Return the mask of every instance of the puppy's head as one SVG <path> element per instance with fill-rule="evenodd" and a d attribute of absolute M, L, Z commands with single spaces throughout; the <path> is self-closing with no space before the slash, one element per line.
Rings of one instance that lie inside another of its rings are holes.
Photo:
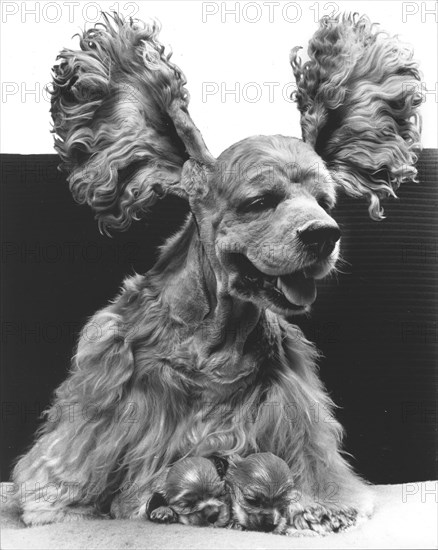
<path fill-rule="evenodd" d="M 238 459 L 230 465 L 226 478 L 230 493 L 232 505 L 233 521 L 248 529 L 269 532 L 279 528 L 286 520 L 288 507 L 293 497 L 293 483 L 289 468 L 283 460 L 269 452 L 253 454 L 244 459 Z"/>
<path fill-rule="evenodd" d="M 196 213 L 203 240 L 210 243 L 210 248 L 214 253 L 220 273 L 218 278 L 231 294 L 262 307 L 267 307 L 283 315 L 305 312 L 316 298 L 315 280 L 324 277 L 332 270 L 338 258 L 340 229 L 329 213 L 335 202 L 335 185 L 322 160 L 311 147 L 298 139 L 279 136 L 256 136 L 244 140 L 227 149 L 218 159 L 208 177 L 207 194 L 199 201 L 193 201 L 192 210 Z"/>
<path fill-rule="evenodd" d="M 202 457 L 190 457 L 178 461 L 169 471 L 165 484 L 165 494 L 168 504 L 178 515 L 178 520 L 182 523 L 192 525 L 221 527 L 226 525 L 229 520 L 229 509 L 228 498 L 224 481 L 220 479 L 212 461 Z"/>

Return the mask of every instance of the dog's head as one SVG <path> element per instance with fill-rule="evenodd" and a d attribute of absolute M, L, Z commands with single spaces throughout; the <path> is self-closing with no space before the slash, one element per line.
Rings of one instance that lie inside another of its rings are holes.
<path fill-rule="evenodd" d="M 288 507 L 293 497 L 293 482 L 289 468 L 283 460 L 271 453 L 266 452 L 253 454 L 243 459 L 238 458 L 231 463 L 226 478 L 230 493 L 233 518 L 234 522 L 247 529 L 269 532 L 274 530 L 286 521 Z"/>
<path fill-rule="evenodd" d="M 179 522 L 190 525 L 221 527 L 225 526 L 229 520 L 229 500 L 224 481 L 219 476 L 212 461 L 202 457 L 190 457 L 180 460 L 171 467 L 166 479 L 164 489 L 167 504 L 177 513 Z"/>
<path fill-rule="evenodd" d="M 340 229 L 329 213 L 335 203 L 336 195 L 335 184 L 323 162 L 311 147 L 300 140 L 281 136 L 256 136 L 241 141 L 222 153 L 206 177 L 205 193 L 191 197 L 191 207 L 196 217 L 203 241 L 216 261 L 212 262 L 218 279 L 228 292 L 242 299 L 251 301 L 261 307 L 268 307 L 281 314 L 305 312 L 316 298 L 315 280 L 325 276 L 333 269 L 339 254 Z"/>

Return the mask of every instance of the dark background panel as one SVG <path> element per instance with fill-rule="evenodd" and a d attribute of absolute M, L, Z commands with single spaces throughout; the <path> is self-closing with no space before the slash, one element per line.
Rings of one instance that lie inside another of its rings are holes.
<path fill-rule="evenodd" d="M 311 316 L 298 321 L 308 338 L 316 343 L 324 356 L 321 360 L 321 375 L 339 408 L 337 415 L 347 430 L 346 450 L 354 455 L 353 465 L 369 480 L 376 483 L 393 483 L 436 478 L 436 426 L 437 266 L 438 158 L 435 150 L 424 150 L 419 161 L 420 183 L 406 185 L 399 191 L 399 200 L 389 200 L 385 206 L 387 218 L 383 223 L 370 221 L 365 203 L 343 197 L 334 215 L 343 229 L 342 254 L 344 259 L 337 274 L 319 284 L 319 295 Z M 179 227 L 187 211 L 184 203 L 176 199 L 166 199 L 156 206 L 146 224 L 138 222 L 129 231 L 109 237 L 100 235 L 90 209 L 75 204 L 62 175 L 57 170 L 58 158 L 54 155 L 1 155 L 2 226 L 2 279 L 1 360 L 2 480 L 8 479 L 12 462 L 31 442 L 40 414 L 49 403 L 53 390 L 65 377 L 78 332 L 86 319 L 115 296 L 125 275 L 148 270 L 157 257 L 157 247 Z"/>

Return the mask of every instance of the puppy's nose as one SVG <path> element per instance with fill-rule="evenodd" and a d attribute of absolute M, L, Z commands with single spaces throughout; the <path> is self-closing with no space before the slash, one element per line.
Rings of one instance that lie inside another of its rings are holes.
<path fill-rule="evenodd" d="M 312 221 L 297 230 L 299 238 L 304 245 L 316 253 L 319 259 L 327 258 L 331 253 L 335 247 L 336 243 L 340 238 L 341 234 L 339 226 L 335 223 L 329 224 L 316 221 Z"/>
<path fill-rule="evenodd" d="M 276 524 L 271 520 L 266 520 L 263 522 L 262 529 L 262 530 L 266 532 L 270 532 L 274 530 L 276 526 Z"/>
<path fill-rule="evenodd" d="M 211 511 L 213 512 L 209 512 L 206 517 L 207 521 L 212 524 L 216 522 L 219 516 L 219 512 L 217 511 Z"/>

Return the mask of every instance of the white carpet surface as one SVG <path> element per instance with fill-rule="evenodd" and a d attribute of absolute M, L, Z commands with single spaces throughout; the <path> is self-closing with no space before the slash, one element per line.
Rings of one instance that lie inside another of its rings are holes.
<path fill-rule="evenodd" d="M 119 550 L 138 549 L 247 549 L 279 549 L 378 548 L 383 549 L 438 548 L 438 482 L 430 481 L 403 484 L 375 486 L 376 500 L 376 510 L 372 519 L 346 532 L 322 537 L 288 537 L 262 533 L 237 531 L 226 529 L 198 528 L 180 525 L 160 525 L 138 520 L 100 520 L 82 521 L 38 527 L 25 528 L 17 517 L 5 490 L 1 493 L 1 549 L 7 550 L 46 549 L 68 550 L 115 549 Z"/>

